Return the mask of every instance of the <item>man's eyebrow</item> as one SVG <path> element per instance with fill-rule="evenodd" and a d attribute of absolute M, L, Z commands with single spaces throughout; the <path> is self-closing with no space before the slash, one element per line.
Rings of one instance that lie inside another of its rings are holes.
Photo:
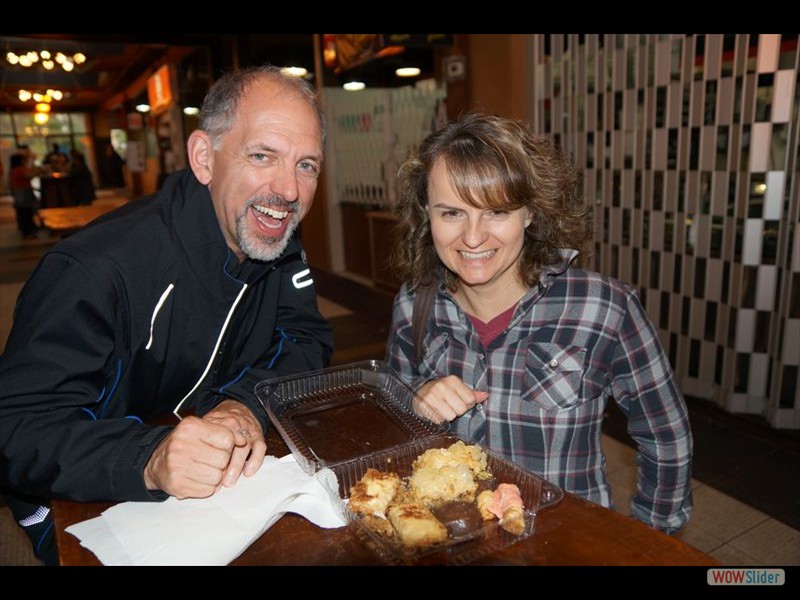
<path fill-rule="evenodd" d="M 278 150 L 275 148 L 263 143 L 255 143 L 245 147 L 245 152 L 247 153 L 255 151 L 267 152 L 278 153 Z"/>

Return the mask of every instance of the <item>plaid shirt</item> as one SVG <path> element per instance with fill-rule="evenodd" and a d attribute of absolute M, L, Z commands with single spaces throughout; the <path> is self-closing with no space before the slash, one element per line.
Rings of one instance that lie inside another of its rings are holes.
<path fill-rule="evenodd" d="M 614 398 L 628 419 L 628 430 L 638 447 L 637 492 L 631 500 L 632 515 L 655 528 L 672 533 L 684 526 L 692 509 L 691 480 L 692 439 L 686 406 L 656 332 L 633 289 L 616 280 L 568 266 L 577 252 L 563 251 L 564 262 L 544 271 L 539 283 L 521 299 L 506 330 L 484 349 L 473 325 L 443 285 L 438 290 L 425 338 L 425 352 L 420 365 L 413 365 L 412 315 L 414 296 L 405 284 L 396 297 L 386 360 L 415 390 L 426 381 L 457 374 L 471 388 L 489 392 L 489 398 L 450 424 L 457 433 L 503 455 L 570 492 L 607 507 L 613 506 L 600 443 L 602 418 L 608 397 Z"/>

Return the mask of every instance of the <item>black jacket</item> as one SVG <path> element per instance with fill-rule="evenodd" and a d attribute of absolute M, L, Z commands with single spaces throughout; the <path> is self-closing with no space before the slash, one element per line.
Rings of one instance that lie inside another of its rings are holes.
<path fill-rule="evenodd" d="M 48 251 L 19 295 L 14 323 L 0 366 L 0 484 L 37 496 L 110 501 L 153 500 L 165 495 L 147 491 L 142 474 L 149 457 L 170 428 L 145 424 L 148 420 L 172 412 L 185 397 L 181 408 L 205 414 L 226 396 L 249 405 L 266 430 L 266 418 L 252 391 L 259 380 L 327 366 L 332 347 L 331 328 L 317 311 L 316 294 L 300 243 L 294 238 L 280 259 L 268 264 L 247 260 L 240 264 L 225 243 L 208 191 L 188 170 L 168 177 L 159 193 L 131 203 L 98 220 Z"/>

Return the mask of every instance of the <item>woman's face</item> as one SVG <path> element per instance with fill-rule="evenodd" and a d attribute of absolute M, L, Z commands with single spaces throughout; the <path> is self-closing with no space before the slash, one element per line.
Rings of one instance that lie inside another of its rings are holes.
<path fill-rule="evenodd" d="M 434 164 L 428 178 L 428 209 L 434 246 L 442 263 L 459 277 L 461 284 L 477 290 L 502 290 L 511 285 L 520 285 L 517 265 L 523 245 L 528 210 L 524 208 L 508 211 L 473 207 L 458 196 L 450 181 L 444 160 L 439 159 Z"/>

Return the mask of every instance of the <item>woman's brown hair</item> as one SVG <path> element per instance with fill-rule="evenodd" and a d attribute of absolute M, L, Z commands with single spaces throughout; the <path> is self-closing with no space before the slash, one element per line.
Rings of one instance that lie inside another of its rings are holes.
<path fill-rule="evenodd" d="M 588 207 L 584 206 L 581 190 L 581 176 L 559 149 L 546 139 L 534 137 L 522 122 L 476 113 L 469 113 L 428 136 L 412 153 L 399 171 L 400 197 L 397 208 L 399 219 L 393 266 L 402 281 L 411 281 L 412 287 L 429 280 L 441 263 L 434 247 L 427 210 L 428 177 L 436 161 L 442 159 L 446 165 L 451 184 L 464 201 L 477 208 L 513 210 L 528 206 L 533 219 L 527 227 L 519 263 L 521 280 L 529 287 L 537 283 L 543 266 L 560 261 L 558 249 L 571 248 L 579 251 L 578 264 L 586 261 L 591 243 L 591 228 Z M 451 291 L 457 289 L 458 277 L 445 268 L 445 283 Z"/>

